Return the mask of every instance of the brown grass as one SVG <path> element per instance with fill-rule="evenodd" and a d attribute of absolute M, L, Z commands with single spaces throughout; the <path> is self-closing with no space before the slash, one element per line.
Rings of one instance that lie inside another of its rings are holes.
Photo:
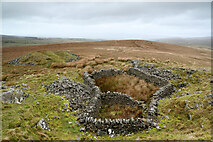
<path fill-rule="evenodd" d="M 144 117 L 143 112 L 142 110 L 137 107 L 125 106 L 117 104 L 116 105 L 108 106 L 109 105 L 103 106 L 102 107 L 102 108 L 99 114 L 99 118 L 103 118 L 101 119 L 108 118 L 112 119 L 121 118 L 128 119 L 132 117 L 135 118 L 142 118 Z"/>
<path fill-rule="evenodd" d="M 53 68 L 63 68 L 67 66 L 67 64 L 65 63 L 52 63 L 50 67 Z"/>
<path fill-rule="evenodd" d="M 125 74 L 121 75 L 107 77 L 104 77 L 96 80 L 96 85 L 100 87 L 101 91 L 105 92 L 109 91 L 114 92 L 121 92 L 129 95 L 133 98 L 140 101 L 148 101 L 149 99 L 156 90 L 158 90 L 158 87 L 157 87 L 152 84 L 148 83 L 143 80 L 140 80 L 139 78 Z"/>
<path fill-rule="evenodd" d="M 121 60 L 141 58 L 153 58 L 159 60 L 168 60 L 168 59 L 172 61 L 181 62 L 185 64 L 194 65 L 200 67 L 210 67 L 211 59 L 211 54 L 210 50 L 204 50 L 175 45 L 162 43 L 158 42 L 139 40 L 117 40 L 113 41 L 106 41 L 90 42 L 68 43 L 57 44 L 43 45 L 32 46 L 14 47 L 2 48 L 2 58 L 3 62 L 8 61 L 16 57 L 21 56 L 29 52 L 35 51 L 48 50 L 54 51 L 61 50 L 69 50 L 74 53 L 79 55 L 82 57 L 86 57 L 92 59 L 108 59 L 113 58 Z"/>

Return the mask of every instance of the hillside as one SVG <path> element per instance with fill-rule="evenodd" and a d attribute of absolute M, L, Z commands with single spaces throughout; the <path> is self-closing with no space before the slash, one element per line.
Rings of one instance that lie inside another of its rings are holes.
<path fill-rule="evenodd" d="M 209 51 L 182 46 L 177 45 L 158 42 L 142 40 L 114 40 L 112 41 L 104 41 L 82 42 L 67 43 L 57 44 L 43 45 L 35 46 L 31 46 L 13 47 L 3 48 L 3 61 L 11 59 L 15 57 L 20 56 L 27 53 L 31 51 L 48 50 L 54 51 L 59 50 L 69 50 L 73 52 L 82 56 L 89 57 L 99 55 L 103 58 L 131 57 L 132 58 L 154 58 L 162 60 L 168 60 L 181 62 L 190 66 L 205 67 L 210 68 L 210 63 L 211 55 Z"/>
<path fill-rule="evenodd" d="M 211 55 L 209 50 L 205 50 L 164 43 L 141 40 L 116 40 L 112 41 L 101 41 L 79 42 L 15 47 L 2 48 L 1 104 L 2 108 L 2 140 L 20 140 L 211 140 L 212 109 L 211 76 Z"/>
<path fill-rule="evenodd" d="M 157 41 L 167 43 L 181 45 L 191 47 L 200 48 L 207 49 L 211 49 L 211 37 L 196 37 L 192 38 L 166 38 L 158 39 L 154 40 Z"/>
<path fill-rule="evenodd" d="M 49 38 L 33 37 L 16 36 L 14 36 L 2 35 L 2 47 L 8 47 L 17 46 L 21 46 L 38 45 L 50 44 L 61 43 L 78 42 L 93 41 L 95 41 L 91 39 L 77 38 Z"/>

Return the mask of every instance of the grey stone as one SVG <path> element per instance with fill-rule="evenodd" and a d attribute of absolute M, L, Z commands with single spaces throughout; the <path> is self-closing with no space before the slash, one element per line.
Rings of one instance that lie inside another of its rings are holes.
<path fill-rule="evenodd" d="M 188 114 L 188 119 L 191 120 L 192 120 L 192 116 L 189 112 Z"/>
<path fill-rule="evenodd" d="M 37 123 L 37 127 L 38 126 L 45 130 L 50 130 L 50 129 L 47 125 L 47 124 L 43 118 Z"/>
<path fill-rule="evenodd" d="M 80 132 L 85 132 L 86 131 L 85 127 L 81 127 L 83 128 L 80 128 Z"/>
<path fill-rule="evenodd" d="M 99 130 L 97 132 L 98 137 L 99 136 L 107 135 L 106 134 L 106 132 Z"/>
<path fill-rule="evenodd" d="M 191 109 L 187 103 L 185 106 L 185 109 Z"/>
<path fill-rule="evenodd" d="M 3 86 L 2 84 L 1 89 L 7 89 L 9 87 L 5 86 Z"/>
<path fill-rule="evenodd" d="M 28 87 L 28 85 L 24 83 L 20 84 L 25 87 Z"/>

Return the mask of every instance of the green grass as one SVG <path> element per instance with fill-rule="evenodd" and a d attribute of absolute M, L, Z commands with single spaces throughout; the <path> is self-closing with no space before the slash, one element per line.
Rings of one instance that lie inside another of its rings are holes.
<path fill-rule="evenodd" d="M 29 53 L 26 55 L 22 56 L 19 60 L 19 64 L 22 64 L 33 63 L 37 65 L 40 65 L 49 66 L 54 62 L 59 62 L 63 63 L 67 60 L 72 59 L 77 59 L 77 57 L 72 55 L 71 52 L 67 51 L 60 51 L 52 52 L 54 51 L 49 51 L 43 50 L 45 51 L 37 51 Z"/>
<path fill-rule="evenodd" d="M 80 134 L 79 129 L 80 129 L 76 121 L 76 117 L 72 116 L 65 112 L 58 110 L 63 107 L 63 103 L 67 103 L 67 101 L 62 100 L 59 96 L 51 95 L 38 95 L 36 96 L 30 96 L 22 105 L 14 104 L 3 104 L 2 111 L 3 109 L 3 133 L 4 139 L 16 140 L 23 139 L 41 140 L 42 139 L 50 140 L 53 139 L 73 139 L 78 138 Z M 35 127 L 41 118 L 44 118 L 51 130 L 51 131 L 42 130 L 40 127 Z M 60 117 L 58 119 L 54 118 L 54 116 Z M 68 122 L 72 122 L 72 124 L 68 124 Z"/>
<path fill-rule="evenodd" d="M 67 112 L 59 110 L 64 107 L 64 103 L 69 104 L 68 101 L 63 100 L 61 97 L 54 95 L 44 95 L 45 91 L 41 84 L 49 84 L 55 80 L 59 80 L 63 78 L 71 78 L 79 83 L 83 81 L 77 74 L 75 68 L 71 74 L 70 72 L 61 74 L 57 77 L 56 74 L 59 70 L 54 70 L 55 72 L 48 73 L 44 74 L 30 75 L 26 75 L 22 76 L 20 80 L 15 83 L 17 85 L 23 83 L 29 84 L 29 90 L 23 90 L 31 95 L 20 105 L 16 104 L 3 104 L 2 110 L 3 114 L 3 139 L 17 140 L 20 139 L 29 139 L 38 140 L 45 139 L 49 140 L 62 139 L 77 139 L 80 135 L 80 126 L 76 125 L 78 123 L 75 116 L 70 116 Z M 53 130 L 49 131 L 51 132 L 43 130 L 39 128 L 35 128 L 35 126 L 41 118 L 45 118 L 47 120 L 48 126 Z M 60 119 L 54 119 L 54 116 L 58 116 Z M 72 124 L 68 124 L 68 122 L 72 122 Z M 49 122 L 47 119 L 50 119 Z"/>

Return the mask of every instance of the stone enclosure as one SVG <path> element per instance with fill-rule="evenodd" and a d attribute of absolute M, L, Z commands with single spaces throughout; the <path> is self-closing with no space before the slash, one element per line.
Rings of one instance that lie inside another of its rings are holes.
<path fill-rule="evenodd" d="M 121 70 L 109 69 L 103 69 L 99 71 L 95 71 L 90 74 L 86 71 L 83 76 L 85 86 L 84 84 L 76 83 L 70 79 L 65 79 L 61 81 L 56 81 L 51 84 L 44 86 L 49 94 L 55 94 L 68 97 L 70 105 L 76 113 L 78 117 L 79 122 L 86 127 L 80 130 L 84 131 L 86 130 L 94 132 L 98 135 L 105 135 L 107 134 L 112 136 L 115 135 L 124 135 L 133 133 L 147 128 L 156 127 L 156 118 L 158 114 L 158 104 L 159 100 L 165 97 L 170 95 L 173 91 L 173 85 L 166 79 L 162 77 L 156 75 L 150 74 L 147 70 L 143 70 L 143 69 L 136 66 L 133 66 L 125 72 Z M 155 92 L 152 97 L 148 107 L 141 101 L 135 100 L 127 94 L 122 93 L 118 92 L 102 92 L 97 85 L 96 87 L 95 80 L 107 76 L 114 76 L 126 73 L 129 75 L 132 75 L 160 87 L 160 89 Z M 113 105 L 118 104 L 128 106 L 137 107 L 145 112 L 146 112 L 147 116 L 143 118 L 117 119 L 103 119 L 97 118 L 102 105 Z"/>
<path fill-rule="evenodd" d="M 80 122 L 85 124 L 87 130 L 97 132 L 98 135 L 109 134 L 109 135 L 113 134 L 127 134 L 135 132 L 146 128 L 156 126 L 155 120 L 157 115 L 158 109 L 157 110 L 158 101 L 162 98 L 171 94 L 173 90 L 173 85 L 167 80 L 160 77 L 154 75 L 150 75 L 150 74 L 138 68 L 133 67 L 128 69 L 127 74 L 132 75 L 161 87 L 159 90 L 154 93 L 148 108 L 147 119 L 142 118 L 120 119 L 106 119 L 102 120 L 97 118 L 98 113 L 100 109 L 101 105 L 112 105 L 117 104 L 124 105 L 137 106 L 145 111 L 147 110 L 143 102 L 135 100 L 126 94 L 121 93 L 117 92 L 112 92 L 108 91 L 107 93 L 102 93 L 99 88 L 95 84 L 95 80 L 105 76 L 112 76 L 119 75 L 125 72 L 121 70 L 107 69 L 103 69 L 99 71 L 95 71 L 91 74 L 88 74 L 88 72 L 84 72 L 84 77 L 83 75 L 84 82 L 91 90 L 91 95 L 94 96 L 91 101 L 90 109 L 79 117 Z"/>

